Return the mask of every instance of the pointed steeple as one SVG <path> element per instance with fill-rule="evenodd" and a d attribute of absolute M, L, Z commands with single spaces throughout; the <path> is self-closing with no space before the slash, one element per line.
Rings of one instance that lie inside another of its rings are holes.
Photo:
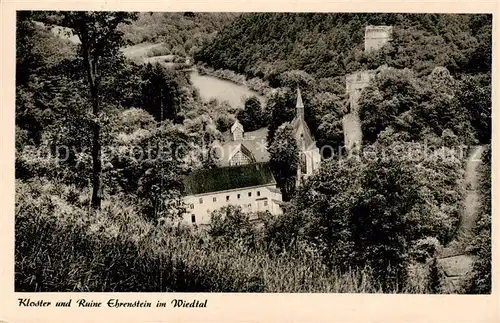
<path fill-rule="evenodd" d="M 304 118 L 304 106 L 301 95 L 300 89 L 297 85 L 297 92 L 296 111 L 296 117 L 299 118 Z"/>

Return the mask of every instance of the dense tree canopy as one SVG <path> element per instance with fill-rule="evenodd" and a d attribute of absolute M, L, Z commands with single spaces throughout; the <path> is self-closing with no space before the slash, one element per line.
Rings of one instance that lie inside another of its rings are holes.
<path fill-rule="evenodd" d="M 242 14 L 218 33 L 212 42 L 206 44 L 195 57 L 217 68 L 230 69 L 246 75 L 263 77 L 273 82 L 283 72 L 296 69 L 304 71 L 318 78 L 340 76 L 365 67 L 377 67 L 382 61 L 392 67 L 400 68 L 411 67 L 419 74 L 430 73 L 436 65 L 444 66 L 453 73 L 470 71 L 481 72 L 491 69 L 491 15 L 402 14 L 336 13 L 325 14 L 321 13 L 260 13 L 258 14 Z M 393 25 L 395 28 L 392 43 L 381 52 L 370 54 L 362 54 L 365 25 Z"/>
<path fill-rule="evenodd" d="M 469 151 L 459 151 L 462 144 L 488 144 L 491 140 L 491 15 L 258 13 L 254 14 L 142 13 L 132 25 L 118 24 L 119 13 L 68 13 L 64 16 L 19 12 L 17 34 L 16 117 L 16 179 L 21 183 L 19 202 L 16 206 L 16 241 L 30 241 L 40 227 L 31 217 L 40 213 L 46 226 L 51 259 L 60 255 L 74 255 L 75 247 L 62 244 L 67 237 L 57 229 L 78 227 L 96 239 L 96 245 L 110 246 L 137 260 L 136 242 L 157 244 L 151 230 L 159 234 L 161 243 L 179 234 L 185 255 L 176 250 L 168 255 L 176 267 L 178 259 L 193 259 L 191 278 L 185 276 L 184 268 L 171 270 L 179 273 L 179 281 L 194 281 L 205 289 L 214 276 L 225 282 L 242 280 L 242 288 L 263 290 L 268 276 L 237 276 L 252 266 L 231 267 L 231 276 L 200 273 L 199 254 L 215 252 L 215 268 L 224 257 L 235 263 L 250 255 L 281 275 L 297 276 L 290 259 L 313 259 L 317 262 L 303 261 L 301 287 L 315 281 L 317 272 L 370 275 L 374 278 L 372 291 L 400 291 L 411 283 L 409 266 L 420 263 L 423 267 L 436 250 L 455 239 L 466 191 L 464 165 Z M 258 215 L 263 228 L 254 226 L 254 215 L 232 206 L 213 211 L 211 224 L 205 232 L 159 225 L 166 219 L 176 220 L 185 210 L 182 200 L 184 176 L 194 170 L 218 166 L 208 152 L 238 118 L 247 131 L 267 126 L 271 169 L 283 196 L 282 216 Z M 235 109 L 226 102 L 213 99 L 205 103 L 184 72 L 159 64 L 142 66 L 124 58 L 118 49 L 125 42 L 163 42 L 168 54 L 193 55 L 213 66 L 265 79 L 265 106 L 256 98 L 247 99 L 244 110 Z M 299 151 L 289 122 L 296 116 L 296 87 L 300 88 L 305 108 L 305 119 L 321 149 L 323 145 L 342 146 L 344 140 L 343 117 L 351 110 L 345 90 L 345 73 L 365 68 L 377 69 L 373 81 L 360 93 L 359 110 L 364 141 L 359 154 L 336 154 L 296 188 Z M 465 290 L 472 293 L 486 293 L 491 287 L 491 148 L 487 146 L 481 162 L 479 219 L 467 250 L 477 256 Z M 93 172 L 92 135 L 99 121 L 104 209 L 95 213 L 105 217 L 112 228 L 99 228 L 100 217 L 94 217 L 90 226 L 79 220 L 87 215 L 90 199 L 81 192 L 89 192 Z M 395 27 L 392 42 L 377 52 L 362 52 L 364 26 L 368 24 L 389 24 Z M 83 38 L 93 36 L 94 42 L 77 45 L 55 36 L 46 25 L 34 21 L 43 19 L 46 23 L 73 24 Z M 15 266 L 31 274 L 44 264 L 37 252 L 18 244 L 20 252 Z M 124 242 L 125 233 L 106 240 L 116 223 L 133 229 L 135 242 Z M 128 270 L 128 266 L 106 249 L 91 263 L 117 263 Z M 98 109 L 89 86 L 97 79 Z M 33 287 L 28 274 L 15 284 Z M 79 268 L 83 257 L 77 256 L 70 265 Z M 431 291 L 437 291 L 439 281 L 430 280 Z M 161 259 L 156 257 L 150 268 L 157 268 Z M 45 184 L 32 187 L 33 179 Z M 275 264 L 285 264 L 288 274 Z M 79 24 L 87 17 L 92 24 Z M 353 278 L 357 286 L 364 278 Z M 89 243 L 88 252 L 97 248 Z"/>
<path fill-rule="evenodd" d="M 285 123 L 278 128 L 278 129 L 273 140 L 270 145 L 269 149 L 270 157 L 270 166 L 276 180 L 278 186 L 281 190 L 284 201 L 288 201 L 294 192 L 297 178 L 297 171 L 298 167 L 299 153 L 293 129 L 289 123 Z"/>
<path fill-rule="evenodd" d="M 471 117 L 470 112 L 473 116 L 478 115 L 479 111 L 468 111 L 459 98 L 457 81 L 451 76 L 446 68 L 436 67 L 427 78 L 417 78 L 409 69 L 399 70 L 390 68 L 381 70 L 375 77 L 370 87 L 364 91 L 359 104 L 360 115 L 364 139 L 370 142 L 374 142 L 380 132 L 390 126 L 406 140 L 419 140 L 424 139 L 427 132 L 440 136 L 445 129 L 450 129 L 464 142 L 471 143 L 474 137 L 474 132 L 470 121 Z"/>
<path fill-rule="evenodd" d="M 199 12 L 195 13 L 167 12 L 142 12 L 138 14 L 138 19 L 133 24 L 120 26 L 126 40 L 133 44 L 139 44 L 144 42 L 159 43 L 163 44 L 159 51 L 150 53 L 151 56 L 164 55 L 171 54 L 181 56 L 190 56 L 202 46 L 206 42 L 212 39 L 218 30 L 228 23 L 232 21 L 237 14 L 233 13 L 207 13 Z"/>
<path fill-rule="evenodd" d="M 263 110 L 261 106 L 261 103 L 257 97 L 253 96 L 245 100 L 245 104 L 244 109 L 239 112 L 237 117 L 240 122 L 243 126 L 245 131 L 253 131 L 259 129 L 263 125 L 264 119 Z"/>

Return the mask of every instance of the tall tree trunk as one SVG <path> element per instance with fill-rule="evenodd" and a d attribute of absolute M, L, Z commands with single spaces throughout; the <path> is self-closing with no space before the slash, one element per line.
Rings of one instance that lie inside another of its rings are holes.
<path fill-rule="evenodd" d="M 93 57 L 92 56 L 89 49 L 88 44 L 84 44 L 85 48 L 85 62 L 90 88 L 92 104 L 93 123 L 92 136 L 92 161 L 93 165 L 92 178 L 92 195 L 91 202 L 92 208 L 97 210 L 101 208 L 101 151 L 100 134 L 99 111 L 98 86 L 96 78 L 97 70 L 97 58 Z"/>
<path fill-rule="evenodd" d="M 92 175 L 92 198 L 91 202 L 94 209 L 100 209 L 101 205 L 101 171 L 102 167 L 101 162 L 101 154 L 100 131 L 100 126 L 98 118 L 99 107 L 98 100 L 97 88 L 95 85 L 92 89 L 92 99 L 94 120 L 93 124 L 92 153 L 93 170 Z"/>

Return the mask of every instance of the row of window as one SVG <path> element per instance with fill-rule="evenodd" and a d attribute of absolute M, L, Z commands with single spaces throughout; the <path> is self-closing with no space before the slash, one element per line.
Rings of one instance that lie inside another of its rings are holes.
<path fill-rule="evenodd" d="M 196 223 L 196 217 L 193 213 L 191 216 L 191 221 L 192 223 Z M 264 199 L 263 204 L 266 208 L 268 205 L 268 201 L 266 200 L 265 201 Z M 250 210 L 252 209 L 252 205 L 251 203 L 247 205 L 248 209 Z M 195 208 L 194 207 L 193 203 L 192 205 L 191 203 L 191 209 Z"/>
<path fill-rule="evenodd" d="M 203 204 L 203 198 L 199 198 L 199 204 Z M 257 196 L 257 197 L 261 196 L 260 190 L 256 192 Z M 226 197 L 226 201 L 229 201 L 230 199 L 230 195 L 227 195 Z M 215 197 L 212 198 L 213 202 L 217 202 L 217 198 Z M 252 192 L 248 192 L 248 197 L 250 197 L 252 196 Z M 239 199 L 241 198 L 241 194 L 237 194 L 237 199 Z"/>

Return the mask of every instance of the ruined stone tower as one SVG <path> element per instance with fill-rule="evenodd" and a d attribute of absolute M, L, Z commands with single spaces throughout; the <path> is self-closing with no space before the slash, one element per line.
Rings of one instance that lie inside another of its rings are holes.
<path fill-rule="evenodd" d="M 346 90 L 349 100 L 349 113 L 343 117 L 343 129 L 345 146 L 347 150 L 352 150 L 360 146 L 362 138 L 361 124 L 358 113 L 359 109 L 359 100 L 363 89 L 367 87 L 372 79 L 375 77 L 376 70 L 361 70 L 346 76 Z M 366 26 L 365 31 L 365 52 L 375 51 L 381 48 L 392 39 L 393 26 Z"/>
<path fill-rule="evenodd" d="M 360 98 L 362 90 L 369 85 L 370 82 L 373 78 L 376 72 L 372 71 L 365 70 L 363 71 L 358 71 L 354 73 L 350 74 L 346 76 L 346 92 L 349 97 L 349 110 L 351 113 L 358 114 L 358 102 Z"/>
<path fill-rule="evenodd" d="M 393 26 L 366 26 L 365 31 L 365 52 L 377 50 L 381 48 L 392 39 L 392 34 Z"/>

